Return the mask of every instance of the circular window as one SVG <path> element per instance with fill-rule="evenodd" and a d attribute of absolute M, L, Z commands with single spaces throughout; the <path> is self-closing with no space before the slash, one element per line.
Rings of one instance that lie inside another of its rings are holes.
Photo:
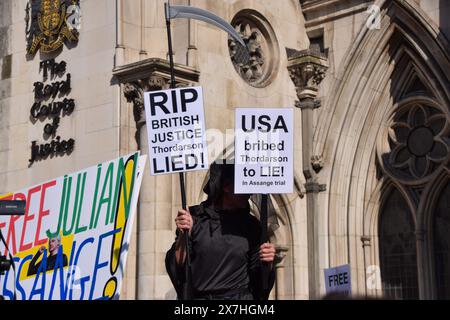
<path fill-rule="evenodd" d="M 382 149 L 382 154 L 384 154 L 385 164 L 396 177 L 406 178 L 408 180 L 415 180 L 425 178 L 435 171 L 437 167 L 446 162 L 450 152 L 450 144 L 448 138 L 450 127 L 446 114 L 441 111 L 438 104 L 428 99 L 417 99 L 398 107 L 392 115 L 387 128 L 387 133 L 388 143 Z"/>
<path fill-rule="evenodd" d="M 266 19 L 256 11 L 250 10 L 243 10 L 236 14 L 231 23 L 232 25 L 241 36 L 247 47 L 246 49 L 236 41 L 230 37 L 228 41 L 230 56 L 236 71 L 249 85 L 256 87 L 265 87 L 270 83 L 276 70 L 276 65 L 279 60 L 278 44 L 275 37 L 275 33 Z"/>

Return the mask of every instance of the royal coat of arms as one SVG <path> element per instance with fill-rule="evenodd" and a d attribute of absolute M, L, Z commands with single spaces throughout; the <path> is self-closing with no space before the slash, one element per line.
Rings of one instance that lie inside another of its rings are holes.
<path fill-rule="evenodd" d="M 79 23 L 79 0 L 29 0 L 26 9 L 26 22 L 27 54 L 34 55 L 40 49 L 42 53 L 48 53 L 53 52 L 61 48 L 64 43 L 70 43 L 77 42 L 79 37 L 78 25 Z"/>

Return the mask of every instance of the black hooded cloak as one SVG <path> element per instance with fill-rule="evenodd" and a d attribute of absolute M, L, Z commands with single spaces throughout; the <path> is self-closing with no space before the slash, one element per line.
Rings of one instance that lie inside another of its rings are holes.
<path fill-rule="evenodd" d="M 198 298 L 225 297 L 230 294 L 247 291 L 250 295 L 239 296 L 243 299 L 267 300 L 274 283 L 275 275 L 273 268 L 269 274 L 268 288 L 264 291 L 261 281 L 262 263 L 259 258 L 259 249 L 261 242 L 261 227 L 258 220 L 250 214 L 250 207 L 231 211 L 225 211 L 215 208 L 214 204 L 220 196 L 224 179 L 234 179 L 234 165 L 212 163 L 210 170 L 210 178 L 203 190 L 208 195 L 208 199 L 200 204 L 189 208 L 194 222 L 189 243 L 190 253 L 190 264 L 191 292 L 194 299 Z M 178 266 L 175 259 L 175 246 L 180 233 L 177 229 L 175 242 L 165 256 L 166 269 L 175 288 L 179 298 L 181 298 L 185 281 L 185 272 L 184 265 Z"/>

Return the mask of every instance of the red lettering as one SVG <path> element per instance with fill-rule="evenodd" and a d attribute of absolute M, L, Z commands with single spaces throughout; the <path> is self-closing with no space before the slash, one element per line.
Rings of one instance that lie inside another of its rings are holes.
<path fill-rule="evenodd" d="M 34 246 L 42 245 L 46 243 L 47 242 L 47 238 L 41 239 L 39 239 L 41 227 L 42 218 L 45 216 L 49 215 L 50 211 L 51 210 L 43 210 L 45 198 L 46 189 L 56 185 L 56 180 L 54 180 L 43 185 L 40 199 L 40 204 L 38 220 L 35 238 L 35 241 Z"/>
<path fill-rule="evenodd" d="M 21 193 L 18 193 L 14 195 L 14 200 L 21 200 L 26 201 L 26 197 L 25 194 Z"/>
<path fill-rule="evenodd" d="M 28 249 L 32 248 L 32 243 L 30 243 L 24 244 L 24 242 L 26 231 L 26 226 L 29 221 L 33 220 L 34 216 L 34 214 L 30 214 L 29 210 L 30 208 L 31 198 L 32 194 L 39 192 L 41 190 L 41 186 L 38 186 L 28 190 L 28 200 L 26 206 L 25 215 L 22 229 L 22 233 L 21 238 L 19 250 L 22 251 L 28 250 Z"/>
<path fill-rule="evenodd" d="M 4 228 L 5 228 L 6 224 L 6 222 L 0 222 L 0 234 L 2 232 L 1 229 Z M 7 255 L 7 251 L 5 247 L 5 251 L 4 255 Z"/>
<path fill-rule="evenodd" d="M 15 226 L 15 222 L 20 219 L 21 216 L 11 216 L 10 219 L 9 223 L 9 227 L 6 240 L 8 247 L 11 247 L 13 256 L 17 252 L 16 247 L 16 239 Z M 5 247 L 5 255 L 9 254 L 8 253 L 8 252 Z"/>

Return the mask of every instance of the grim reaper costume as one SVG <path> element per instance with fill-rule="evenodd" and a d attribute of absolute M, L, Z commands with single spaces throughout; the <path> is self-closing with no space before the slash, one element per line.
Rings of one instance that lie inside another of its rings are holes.
<path fill-rule="evenodd" d="M 259 257 L 259 248 L 261 244 L 261 227 L 258 220 L 250 213 L 250 207 L 234 210 L 222 210 L 215 207 L 216 200 L 220 198 L 225 176 L 232 180 L 234 176 L 234 165 L 212 163 L 209 180 L 203 190 L 208 196 L 207 200 L 198 205 L 188 208 L 194 221 L 189 243 L 190 258 L 191 298 L 196 299 L 245 300 L 266 300 L 273 286 L 275 277 L 274 267 L 267 275 L 268 279 L 268 287 L 264 290 L 262 286 L 262 264 Z M 185 265 L 178 266 L 175 259 L 176 242 L 181 233 L 177 230 L 175 242 L 167 253 L 165 262 L 167 271 L 178 295 L 178 299 L 182 297 L 183 287 L 185 280 Z"/>

